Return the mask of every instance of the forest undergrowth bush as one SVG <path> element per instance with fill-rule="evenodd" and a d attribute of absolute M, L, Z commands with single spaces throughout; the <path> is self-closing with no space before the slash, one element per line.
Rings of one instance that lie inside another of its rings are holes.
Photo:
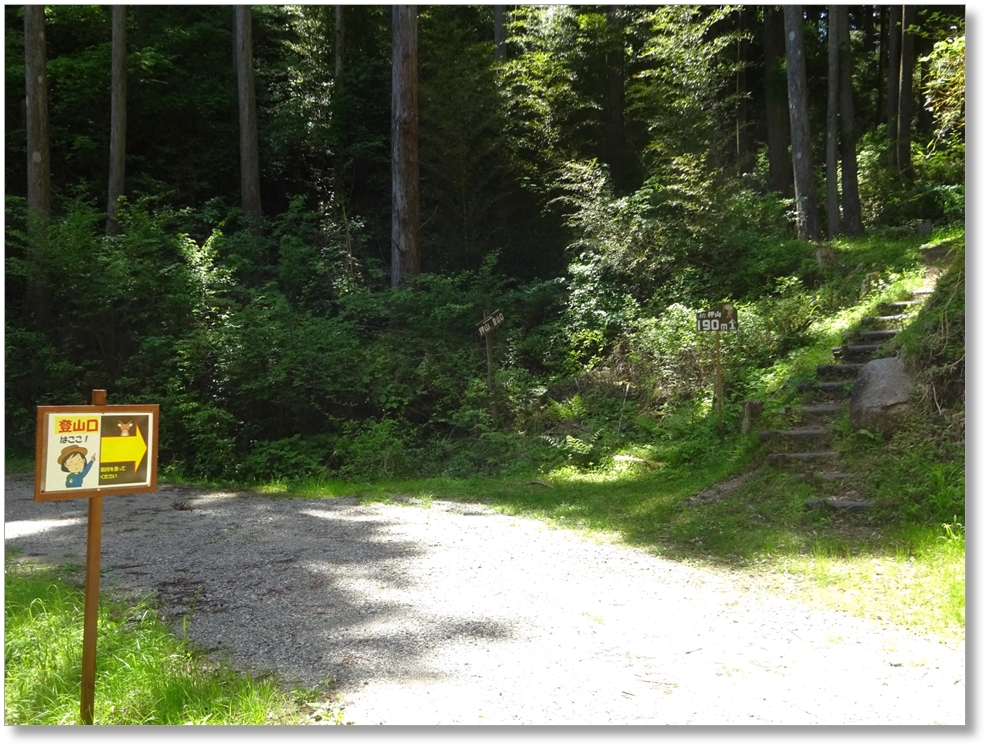
<path fill-rule="evenodd" d="M 558 280 L 518 284 L 496 273 L 497 257 L 491 255 L 477 272 L 420 275 L 414 287 L 351 290 L 330 282 L 315 306 L 312 287 L 288 281 L 282 271 L 298 263 L 311 270 L 339 249 L 337 230 L 296 206 L 293 221 L 282 221 L 269 237 L 205 226 L 201 218 L 154 210 L 148 202 L 126 207 L 121 219 L 126 235 L 104 239 L 93 207 L 76 202 L 51 233 L 65 249 L 45 270 L 65 277 L 55 304 L 60 335 L 55 338 L 8 324 L 6 332 L 6 411 L 8 446 L 27 452 L 33 442 L 32 408 L 39 403 L 76 403 L 89 396 L 84 386 L 108 388 L 112 402 L 160 402 L 163 411 L 159 456 L 166 475 L 258 481 L 321 473 L 359 481 L 433 475 L 463 476 L 546 470 L 568 465 L 589 469 L 608 465 L 616 453 L 678 466 L 709 439 L 713 421 L 714 335 L 697 332 L 693 313 L 727 297 L 694 296 L 665 306 L 657 296 L 638 298 L 617 274 L 595 276 L 605 260 L 586 251 L 572 263 L 568 286 Z M 778 399 L 795 376 L 825 361 L 861 279 L 871 268 L 884 268 L 872 296 L 895 295 L 919 259 L 918 241 L 866 239 L 836 247 L 837 265 L 823 277 L 806 242 L 788 263 L 806 274 L 778 276 L 769 292 L 736 301 L 741 328 L 720 335 L 729 435 L 745 398 Z M 924 319 L 922 333 L 904 340 L 904 353 L 931 372 L 929 395 L 937 403 L 958 395 L 950 389 L 964 363 L 964 328 L 941 317 Z M 488 389 L 483 341 L 475 330 L 483 311 L 505 310 L 507 322 L 496 332 L 495 409 Z M 292 261 L 261 273 L 251 260 L 292 247 Z M 753 256 L 789 249 L 787 241 L 772 237 L 754 241 Z M 962 260 L 949 306 L 955 315 L 964 308 Z M 15 221 L 8 224 L 8 241 L 26 242 Z M 17 262 L 7 263 L 15 283 L 29 272 Z M 345 273 L 345 265 L 329 263 L 325 273 Z M 676 423 L 695 423 L 695 439 Z M 194 223 L 201 239 L 179 230 Z"/>
<path fill-rule="evenodd" d="M 470 457 L 459 459 L 460 469 L 501 470 L 528 449 L 491 449 L 501 428 L 515 433 L 547 372 L 563 357 L 554 319 L 561 305 L 562 284 L 553 281 L 519 285 L 496 272 L 497 255 L 490 255 L 476 272 L 419 275 L 414 285 L 387 290 L 347 275 L 351 270 L 340 258 L 340 230 L 294 206 L 291 220 L 276 221 L 267 236 L 241 230 L 225 231 L 225 219 L 209 228 L 201 215 L 156 209 L 146 201 L 125 207 L 120 216 L 122 235 L 103 237 L 101 216 L 90 203 L 74 202 L 52 224 L 50 236 L 61 252 L 38 255 L 33 265 L 19 256 L 7 258 L 8 283 L 23 283 L 34 272 L 61 279 L 54 292 L 52 330 L 37 331 L 10 321 L 5 328 L 6 366 L 5 414 L 8 452 L 27 454 L 33 449 L 35 405 L 86 403 L 93 388 L 107 388 L 110 403 L 160 403 L 162 410 L 159 459 L 167 475 L 256 481 L 316 470 L 366 479 L 444 471 L 451 442 L 462 441 Z M 497 395 L 503 421 L 495 426 L 490 413 L 484 342 L 475 328 L 485 312 L 501 308 L 507 316 L 498 333 Z M 7 242 L 28 244 L 17 217 L 24 206 L 8 201 Z M 261 263 L 282 254 L 283 264 Z M 181 229 L 196 228 L 199 239 Z"/>

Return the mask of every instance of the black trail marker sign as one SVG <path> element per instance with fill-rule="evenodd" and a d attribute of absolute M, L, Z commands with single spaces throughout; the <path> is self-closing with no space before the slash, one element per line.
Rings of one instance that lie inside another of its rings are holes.
<path fill-rule="evenodd" d="M 738 329 L 737 310 L 731 303 L 718 305 L 714 310 L 696 313 L 696 317 L 697 331 L 702 332 L 713 331 L 734 331 Z"/>

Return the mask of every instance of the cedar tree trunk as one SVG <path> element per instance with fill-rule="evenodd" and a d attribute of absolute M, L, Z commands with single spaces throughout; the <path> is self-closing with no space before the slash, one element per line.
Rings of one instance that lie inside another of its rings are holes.
<path fill-rule="evenodd" d="M 418 87 L 417 58 L 417 6 L 395 5 L 393 9 L 391 158 L 392 162 L 392 253 L 391 283 L 394 288 L 418 274 L 420 267 L 419 240 Z"/>

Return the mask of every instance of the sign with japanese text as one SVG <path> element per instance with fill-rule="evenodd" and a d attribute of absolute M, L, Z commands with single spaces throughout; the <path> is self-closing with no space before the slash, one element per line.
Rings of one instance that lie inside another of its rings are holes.
<path fill-rule="evenodd" d="M 696 317 L 697 331 L 702 332 L 710 331 L 737 330 L 738 326 L 737 317 L 737 309 L 730 303 L 726 303 L 717 306 L 714 310 L 696 313 Z"/>
<path fill-rule="evenodd" d="M 492 331 L 504 322 L 504 314 L 499 310 L 497 310 L 478 324 L 478 329 L 479 335 L 484 336 Z"/>
<path fill-rule="evenodd" d="M 38 408 L 38 426 L 35 480 L 35 501 L 44 501 L 109 494 L 134 493 L 157 490 L 157 455 L 158 405 L 116 406 L 44 406 Z"/>

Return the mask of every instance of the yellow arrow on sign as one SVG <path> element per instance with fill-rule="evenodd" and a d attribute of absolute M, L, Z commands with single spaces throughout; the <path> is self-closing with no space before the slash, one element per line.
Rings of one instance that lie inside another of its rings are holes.
<path fill-rule="evenodd" d="M 147 446 L 139 428 L 135 427 L 136 435 L 125 437 L 105 437 L 101 438 L 100 459 L 101 464 L 128 462 L 133 462 L 136 469 L 147 451 Z"/>

